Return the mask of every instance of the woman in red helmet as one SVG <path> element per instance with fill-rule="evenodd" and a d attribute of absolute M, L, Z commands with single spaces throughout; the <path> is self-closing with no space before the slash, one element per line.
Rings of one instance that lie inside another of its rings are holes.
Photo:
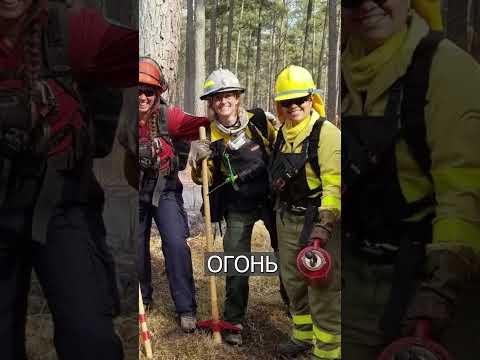
<path fill-rule="evenodd" d="M 49 2 L 45 0 L 2 1 L 0 5 L 0 198 L 0 338 L 1 358 L 5 360 L 26 360 L 25 339 L 25 327 L 31 270 L 34 269 L 46 297 L 55 327 L 54 342 L 59 359 L 78 360 L 106 359 L 118 360 L 123 358 L 122 344 L 114 330 L 112 321 L 116 299 L 114 285 L 113 262 L 105 241 L 105 230 L 102 218 L 103 193 L 93 174 L 92 167 L 93 149 L 88 130 L 88 119 L 76 90 L 88 86 L 89 94 L 103 87 L 126 87 L 135 85 L 138 54 L 138 32 L 110 24 L 94 9 L 68 10 L 64 2 Z M 102 100 L 109 102 L 111 98 L 104 96 Z M 108 111 L 108 105 L 98 109 Z"/>
<path fill-rule="evenodd" d="M 162 249 L 165 259 L 165 265 L 171 293 L 180 325 L 183 331 L 190 332 L 196 328 L 196 311 L 195 290 L 190 249 L 186 241 L 189 233 L 187 217 L 183 205 L 182 191 L 183 187 L 178 177 L 178 171 L 185 167 L 180 158 L 177 145 L 179 137 L 185 138 L 197 136 L 199 126 L 208 125 L 208 118 L 196 117 L 186 114 L 177 107 L 169 108 L 160 95 L 168 89 L 158 64 L 152 58 L 141 58 L 139 65 L 139 113 L 138 123 L 139 131 L 139 166 L 140 170 L 139 189 L 139 212 L 140 228 L 138 272 L 144 304 L 152 303 L 152 293 L 150 253 L 150 238 L 152 219 L 154 219 L 162 240 Z"/>

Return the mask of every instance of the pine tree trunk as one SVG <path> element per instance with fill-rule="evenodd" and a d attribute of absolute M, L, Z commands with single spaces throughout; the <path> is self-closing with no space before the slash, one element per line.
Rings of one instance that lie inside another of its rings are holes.
<path fill-rule="evenodd" d="M 217 34 L 217 20 L 218 0 L 213 0 L 213 7 L 211 11 L 210 18 L 210 34 L 209 32 L 210 41 L 209 48 L 208 73 L 211 73 L 216 68 L 217 62 L 216 63 L 217 55 L 217 40 L 216 42 Z"/>
<path fill-rule="evenodd" d="M 336 114 L 337 96 L 337 39 L 338 35 L 337 22 L 337 4 L 336 0 L 328 0 L 329 28 L 329 35 L 328 48 L 329 52 L 328 59 L 329 59 L 328 66 L 328 82 L 327 105 L 327 118 L 333 122 Z"/>
<path fill-rule="evenodd" d="M 317 76 L 317 87 L 321 87 L 322 76 L 323 70 L 323 62 L 325 49 L 326 41 L 327 30 L 328 18 L 328 9 L 326 9 L 325 12 L 324 22 L 323 27 L 322 40 L 321 49 L 319 55 L 318 65 Z"/>
<path fill-rule="evenodd" d="M 276 36 L 277 40 L 277 45 L 275 49 L 275 57 L 276 61 L 274 63 L 274 76 L 276 77 L 280 71 L 279 66 L 280 68 L 280 64 L 282 44 L 284 43 L 283 36 L 283 31 L 284 25 L 286 18 L 284 14 L 282 12 L 282 17 L 280 22 L 280 26 L 278 28 L 278 35 Z M 277 80 L 275 79 L 275 77 L 273 81 Z M 272 88 L 273 90 L 273 85 Z"/>
<path fill-rule="evenodd" d="M 258 80 L 260 71 L 261 63 L 261 41 L 262 19 L 261 15 L 262 11 L 262 7 L 260 4 L 258 15 L 257 40 L 256 38 L 256 59 L 255 72 L 254 89 L 252 102 L 252 106 L 256 106 L 258 102 L 258 88 L 259 82 Z"/>
<path fill-rule="evenodd" d="M 195 72 L 194 63 L 195 50 L 194 37 L 194 5 L 193 0 L 187 0 L 187 17 L 186 40 L 186 49 L 185 53 L 186 58 L 185 65 L 184 93 L 184 110 L 189 113 L 193 113 L 194 109 L 194 89 L 192 85 L 194 81 Z"/>
<path fill-rule="evenodd" d="M 234 13 L 235 1 L 233 0 L 229 0 L 229 14 L 228 23 L 227 44 L 227 52 L 226 56 L 225 67 L 230 70 L 231 64 L 231 60 L 232 40 L 232 36 L 234 23 L 233 19 Z"/>
<path fill-rule="evenodd" d="M 312 13 L 313 2 L 312 0 L 308 0 L 307 13 L 306 23 L 305 28 L 304 39 L 301 64 L 303 68 L 304 66 L 305 68 L 307 44 L 309 37 L 309 29 L 310 21 Z"/>
<path fill-rule="evenodd" d="M 205 4 L 204 0 L 195 0 L 195 28 L 194 32 L 195 38 L 195 61 L 194 65 L 195 69 L 194 74 L 194 80 L 192 84 L 194 87 L 193 91 L 194 95 L 193 104 L 194 102 L 194 109 L 193 113 L 196 115 L 205 115 L 205 103 L 199 99 L 202 93 L 203 85 L 205 78 Z"/>
<path fill-rule="evenodd" d="M 180 0 L 166 0 L 161 6 L 157 6 L 155 2 L 142 0 L 139 4 L 139 15 L 142 20 L 139 25 L 139 31 L 141 35 L 139 41 L 139 49 L 140 55 L 145 55 L 150 56 L 159 63 L 164 73 L 166 79 L 169 85 L 169 90 L 165 97 L 169 100 L 175 98 L 177 75 L 177 68 L 180 38 L 178 32 L 180 16 Z"/>
<path fill-rule="evenodd" d="M 225 19 L 223 16 L 220 21 L 220 25 L 218 30 L 219 36 L 219 41 L 218 46 L 219 50 L 218 55 L 218 59 L 217 66 L 223 68 L 224 68 L 225 63 L 224 58 L 224 45 L 225 41 L 224 37 L 225 33 L 224 34 L 225 23 Z"/>
<path fill-rule="evenodd" d="M 238 74 L 238 67 L 239 53 L 240 45 L 241 33 L 240 24 L 239 26 L 237 38 L 236 54 L 235 63 L 235 74 Z M 242 0 L 240 16 L 239 21 L 239 25 L 241 22 L 243 17 L 244 7 L 244 0 Z"/>
<path fill-rule="evenodd" d="M 276 62 L 276 58 L 275 43 L 276 37 L 275 39 L 276 31 L 276 17 L 274 17 L 273 20 L 271 36 L 271 43 L 269 55 L 270 53 L 271 55 L 269 66 L 269 76 L 267 94 L 266 107 L 267 111 L 270 111 L 271 107 L 271 98 L 273 86 L 274 76 L 274 65 Z"/>
<path fill-rule="evenodd" d="M 250 84 L 250 73 L 251 73 L 250 69 L 251 49 L 252 49 L 251 42 L 253 31 L 249 33 L 249 36 L 246 43 L 247 52 L 246 57 L 247 55 L 247 61 L 245 71 L 245 84 L 246 92 L 247 104 L 250 104 L 248 100 L 249 97 L 251 93 Z"/>

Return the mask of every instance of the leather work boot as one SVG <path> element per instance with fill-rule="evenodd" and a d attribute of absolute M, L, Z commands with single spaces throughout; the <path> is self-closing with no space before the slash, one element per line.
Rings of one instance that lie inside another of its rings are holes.
<path fill-rule="evenodd" d="M 288 341 L 280 344 L 276 347 L 276 351 L 279 356 L 283 359 L 287 359 L 303 353 L 310 350 L 312 346 L 310 343 L 304 342 L 294 339 L 289 339 Z"/>
<path fill-rule="evenodd" d="M 195 314 L 194 314 L 190 312 L 188 312 L 180 314 L 179 319 L 180 326 L 183 332 L 188 333 L 195 331 L 197 322 Z"/>
<path fill-rule="evenodd" d="M 242 330 L 239 332 L 235 332 L 230 330 L 225 330 L 223 335 L 224 341 L 230 345 L 236 346 L 240 346 L 243 344 L 242 333 L 240 332 L 243 330 L 243 326 L 240 324 L 233 324 Z"/>

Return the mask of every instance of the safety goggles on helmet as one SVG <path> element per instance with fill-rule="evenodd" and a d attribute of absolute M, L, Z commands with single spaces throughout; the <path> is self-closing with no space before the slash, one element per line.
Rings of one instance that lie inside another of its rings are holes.
<path fill-rule="evenodd" d="M 365 0 L 341 0 L 341 6 L 344 8 L 351 9 L 359 7 Z M 387 1 L 385 0 L 371 0 L 374 2 L 379 6 L 381 6 Z"/>
<path fill-rule="evenodd" d="M 309 94 L 308 96 L 297 98 L 290 99 L 279 101 L 280 106 L 285 107 L 283 108 L 288 108 L 292 105 L 294 104 L 300 107 L 300 106 L 311 99 L 311 97 Z"/>
<path fill-rule="evenodd" d="M 143 94 L 147 97 L 150 97 L 155 95 L 156 91 L 154 88 L 147 86 L 139 86 L 138 89 L 139 96 Z"/>

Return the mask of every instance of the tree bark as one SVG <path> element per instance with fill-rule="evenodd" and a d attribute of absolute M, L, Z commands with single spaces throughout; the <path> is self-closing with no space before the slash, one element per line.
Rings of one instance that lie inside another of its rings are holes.
<path fill-rule="evenodd" d="M 241 32 L 240 25 L 239 26 L 237 40 L 236 52 L 235 67 L 235 74 L 238 74 L 238 69 L 239 51 L 240 46 Z M 238 21 L 239 25 L 241 22 L 243 17 L 244 7 L 244 0 L 242 0 L 240 16 L 239 23 Z"/>
<path fill-rule="evenodd" d="M 180 0 L 165 0 L 162 6 L 157 6 L 155 2 L 142 0 L 139 4 L 139 16 L 142 20 L 139 25 L 140 38 L 139 41 L 139 51 L 141 56 L 149 56 L 156 60 L 159 64 L 169 85 L 168 93 L 164 95 L 167 100 L 175 98 L 177 75 L 177 70 L 179 47 L 180 40 L 178 31 L 180 16 Z"/>
<path fill-rule="evenodd" d="M 328 67 L 328 82 L 327 105 L 327 118 L 334 123 L 336 113 L 337 99 L 337 50 L 337 39 L 338 35 L 337 24 L 337 4 L 336 0 L 328 0 L 329 28 L 329 51 L 328 60 L 329 58 Z"/>
<path fill-rule="evenodd" d="M 219 50 L 218 55 L 218 59 L 217 66 L 223 68 L 224 68 L 225 63 L 224 58 L 224 45 L 225 41 L 224 36 L 225 20 L 223 16 L 220 20 L 220 26 L 217 32 L 219 33 L 219 41 L 218 46 Z"/>
<path fill-rule="evenodd" d="M 325 9 L 325 13 L 324 20 L 322 38 L 321 50 L 320 50 L 318 62 L 317 79 L 317 87 L 321 87 L 322 76 L 323 70 L 323 62 L 325 49 L 326 39 L 327 30 L 328 16 L 328 9 Z"/>
<path fill-rule="evenodd" d="M 217 37 L 217 18 L 218 4 L 218 0 L 213 0 L 213 7 L 211 11 L 210 18 L 210 32 L 209 36 L 210 38 L 209 51 L 208 72 L 211 73 L 216 68 L 217 62 L 216 63 L 217 55 L 217 43 L 216 39 Z"/>
<path fill-rule="evenodd" d="M 226 56 L 225 67 L 230 70 L 231 64 L 231 59 L 232 41 L 232 37 L 234 22 L 233 17 L 234 19 L 234 13 L 235 1 L 233 0 L 229 0 L 229 15 L 228 22 L 227 43 L 227 52 Z"/>
<path fill-rule="evenodd" d="M 252 106 L 256 106 L 258 102 L 258 77 L 260 72 L 261 62 L 261 40 L 262 20 L 261 15 L 262 11 L 262 7 L 261 3 L 259 7 L 258 18 L 257 34 L 256 45 L 256 59 L 255 72 L 254 89 L 252 102 Z"/>
<path fill-rule="evenodd" d="M 276 32 L 276 17 L 274 17 L 273 20 L 271 36 L 271 45 L 269 54 L 271 54 L 271 56 L 269 66 L 269 75 L 268 84 L 267 95 L 266 108 L 269 112 L 271 108 L 271 104 L 272 100 L 271 101 L 272 90 L 274 86 L 273 82 L 274 80 L 274 65 L 276 62 L 275 40 L 277 39 L 275 38 Z"/>
<path fill-rule="evenodd" d="M 301 63 L 302 67 L 305 67 L 307 45 L 309 37 L 309 28 L 311 16 L 312 14 L 313 2 L 314 1 L 310 0 L 308 1 L 307 10 L 307 15 L 305 28 L 304 39 L 302 55 Z"/>
<path fill-rule="evenodd" d="M 193 88 L 194 97 L 193 101 L 194 105 L 193 113 L 196 115 L 205 115 L 205 103 L 199 99 L 202 93 L 203 85 L 205 78 L 205 4 L 204 0 L 195 0 L 195 32 L 194 30 L 195 38 L 195 59 L 194 68 L 195 66 Z"/>
<path fill-rule="evenodd" d="M 186 34 L 185 67 L 184 90 L 184 109 L 189 113 L 193 113 L 194 109 L 194 89 L 192 85 L 194 82 L 195 71 L 194 64 L 195 49 L 194 34 L 194 5 L 193 0 L 187 0 L 187 21 Z"/>
<path fill-rule="evenodd" d="M 250 69 L 251 49 L 251 45 L 250 45 L 253 32 L 253 31 L 249 33 L 249 36 L 246 43 L 247 52 L 246 57 L 247 55 L 247 61 L 245 71 L 245 83 L 246 93 L 247 103 L 249 103 L 248 98 L 249 97 L 251 93 L 250 84 Z"/>

